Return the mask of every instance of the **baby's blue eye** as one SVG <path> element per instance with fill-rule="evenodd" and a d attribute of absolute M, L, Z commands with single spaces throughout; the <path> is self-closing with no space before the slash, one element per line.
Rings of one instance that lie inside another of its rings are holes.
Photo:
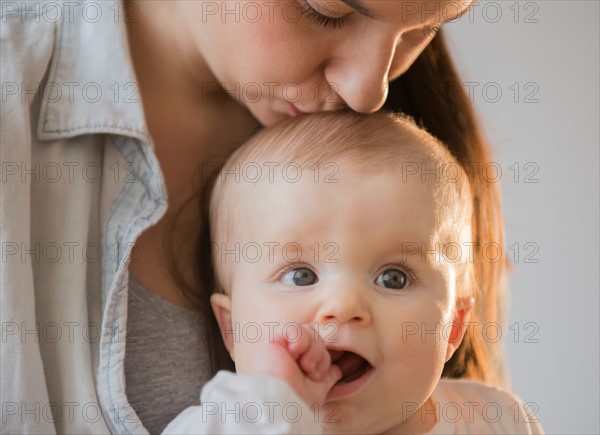
<path fill-rule="evenodd" d="M 292 270 L 286 273 L 281 279 L 283 284 L 293 286 L 307 286 L 315 284 L 318 280 L 316 274 L 311 270 L 307 268 L 303 267 L 299 267 Z"/>
<path fill-rule="evenodd" d="M 375 281 L 376 285 L 384 287 L 390 289 L 404 289 L 409 285 L 409 281 L 406 273 L 400 270 L 396 269 L 387 269 L 377 277 Z"/>

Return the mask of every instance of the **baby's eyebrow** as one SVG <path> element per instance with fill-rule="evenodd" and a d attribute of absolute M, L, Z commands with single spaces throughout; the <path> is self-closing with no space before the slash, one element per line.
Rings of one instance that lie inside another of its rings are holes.
<path fill-rule="evenodd" d="M 412 259 L 413 262 L 417 262 L 429 266 L 440 263 L 442 253 L 439 248 L 439 244 L 435 243 L 434 246 L 430 246 L 427 242 L 403 241 L 396 244 L 392 247 L 395 253 L 400 255 L 403 261 L 407 261 Z"/>
<path fill-rule="evenodd" d="M 421 255 L 422 251 L 421 247 L 422 243 L 415 242 L 411 242 L 403 241 L 404 242 L 400 242 L 400 244 L 396 246 L 396 248 L 400 253 L 405 254 L 409 254 L 411 255 L 416 254 Z"/>

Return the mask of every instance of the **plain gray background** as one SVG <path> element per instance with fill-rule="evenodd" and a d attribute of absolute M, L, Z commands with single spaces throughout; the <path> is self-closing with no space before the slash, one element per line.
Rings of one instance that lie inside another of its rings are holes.
<path fill-rule="evenodd" d="M 501 180 L 508 255 L 515 262 L 515 270 L 510 279 L 511 297 L 508 324 L 502 335 L 508 353 L 513 389 L 524 401 L 538 404 L 537 416 L 547 433 L 599 433 L 599 193 L 599 91 L 600 13 L 598 0 L 582 1 L 483 1 L 459 21 L 444 26 L 465 85 L 473 90 L 473 99 L 494 149 L 494 159 L 502 170 Z"/>

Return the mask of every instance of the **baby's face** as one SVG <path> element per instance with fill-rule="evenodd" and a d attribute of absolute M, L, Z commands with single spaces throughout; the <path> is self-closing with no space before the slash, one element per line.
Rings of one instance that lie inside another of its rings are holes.
<path fill-rule="evenodd" d="M 224 269 L 230 275 L 231 315 L 236 337 L 230 345 L 238 369 L 250 361 L 258 339 L 267 340 L 272 333 L 288 326 L 288 332 L 293 332 L 293 322 L 318 326 L 334 359 L 343 368 L 344 377 L 330 392 L 327 399 L 329 412 L 319 417 L 327 432 L 382 432 L 408 420 L 414 424 L 420 413 L 409 419 L 411 413 L 428 399 L 439 379 L 444 365 L 460 342 L 451 337 L 456 304 L 455 273 L 451 264 L 429 252 L 436 243 L 438 223 L 434 211 L 436 206 L 431 186 L 416 179 L 403 182 L 400 175 L 360 172 L 347 163 L 337 162 L 336 183 L 315 182 L 316 171 L 306 170 L 299 182 L 264 182 L 242 199 L 243 222 L 231 232 L 235 238 L 216 248 L 219 260 L 226 262 Z M 257 327 L 262 328 L 262 335 L 257 339 Z"/>

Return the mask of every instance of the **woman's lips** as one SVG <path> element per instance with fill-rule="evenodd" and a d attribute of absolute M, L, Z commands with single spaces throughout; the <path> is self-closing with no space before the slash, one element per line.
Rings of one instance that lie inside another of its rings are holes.
<path fill-rule="evenodd" d="M 304 112 L 299 109 L 292 103 L 288 103 L 288 107 L 291 115 L 294 116 L 298 116 L 303 114 L 306 112 Z"/>

